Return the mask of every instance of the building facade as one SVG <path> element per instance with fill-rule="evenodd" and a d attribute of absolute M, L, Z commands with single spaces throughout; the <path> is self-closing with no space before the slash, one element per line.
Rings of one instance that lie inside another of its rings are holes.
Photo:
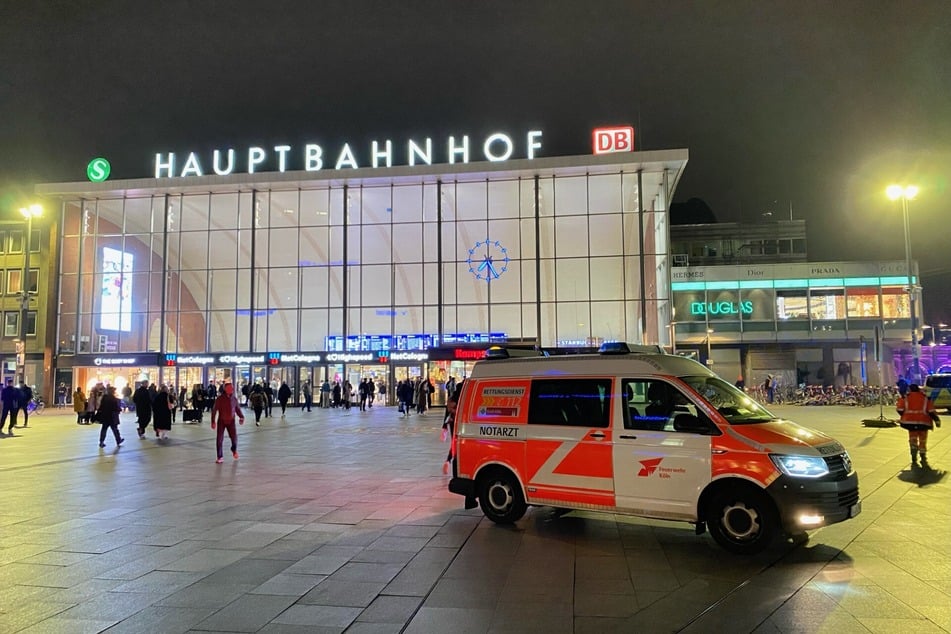
<path fill-rule="evenodd" d="M 304 384 L 372 376 L 390 386 L 402 378 L 429 376 L 438 384 L 452 375 L 460 377 L 488 343 L 505 342 L 550 347 L 593 345 L 608 339 L 667 345 L 671 310 L 667 207 L 688 158 L 684 149 L 475 163 L 204 176 L 191 175 L 124 181 L 40 185 L 37 193 L 61 200 L 56 363 L 59 372 L 84 388 L 100 380 L 118 386 L 142 380 L 185 386 L 223 380 L 286 382 L 300 390 Z"/>
<path fill-rule="evenodd" d="M 911 325 L 906 262 L 822 262 L 694 267 L 674 267 L 672 277 L 676 345 L 681 351 L 690 350 L 709 363 L 722 377 L 743 379 L 750 385 L 760 383 L 770 374 L 780 377 L 785 386 L 805 383 L 830 385 L 893 384 L 899 374 L 910 375 L 912 360 L 907 352 Z M 940 368 L 939 355 L 922 355 L 920 371 L 925 375 Z M 917 271 L 913 269 L 913 281 L 917 285 Z"/>

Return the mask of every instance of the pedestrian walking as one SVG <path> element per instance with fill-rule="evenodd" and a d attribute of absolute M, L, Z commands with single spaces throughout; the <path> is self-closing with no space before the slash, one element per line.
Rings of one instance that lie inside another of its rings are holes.
<path fill-rule="evenodd" d="M 66 406 L 68 391 L 65 382 L 61 382 L 57 388 L 56 394 L 57 402 L 57 408 L 65 408 Z"/>
<path fill-rule="evenodd" d="M 325 379 L 322 383 L 320 388 L 321 408 L 329 408 L 331 405 L 331 386 L 329 380 Z"/>
<path fill-rule="evenodd" d="M 271 385 L 267 384 L 263 386 L 265 398 L 265 417 L 270 418 L 272 413 L 272 408 L 275 397 L 274 389 Z"/>
<path fill-rule="evenodd" d="M 114 436 L 117 447 L 125 441 L 121 436 L 119 430 L 119 423 L 120 405 L 116 395 L 116 388 L 110 385 L 105 391 L 100 400 L 96 415 L 97 420 L 101 423 L 99 439 L 99 447 L 104 449 L 107 432 L 111 430 Z"/>
<path fill-rule="evenodd" d="M 911 460 L 911 466 L 914 470 L 919 466 L 916 458 L 920 457 L 922 469 L 931 469 L 927 459 L 927 443 L 928 435 L 935 425 L 940 426 L 940 419 L 935 411 L 934 403 L 925 394 L 921 392 L 918 384 L 911 383 L 905 396 L 900 397 L 895 407 L 900 415 L 900 426 L 908 431 Z"/>
<path fill-rule="evenodd" d="M 281 418 L 286 419 L 286 408 L 289 400 L 292 394 L 292 391 L 285 381 L 283 381 L 278 391 L 277 397 L 281 407 Z"/>
<path fill-rule="evenodd" d="M 174 385 L 168 385 L 166 391 L 168 399 L 170 416 L 172 425 L 176 422 L 178 406 L 176 394 L 176 390 Z"/>
<path fill-rule="evenodd" d="M 343 406 L 346 411 L 349 411 L 351 408 L 352 394 L 353 387 L 349 380 L 345 380 L 342 389 L 342 394 Z"/>
<path fill-rule="evenodd" d="M 335 381 L 332 390 L 332 401 L 331 406 L 334 408 L 339 407 L 342 403 L 342 387 L 339 381 Z"/>
<path fill-rule="evenodd" d="M 172 420 L 171 402 L 169 396 L 166 386 L 163 385 L 157 392 L 155 397 L 152 402 L 153 427 L 159 440 L 167 440 L 169 431 L 171 430 Z"/>
<path fill-rule="evenodd" d="M 376 387 L 371 376 L 367 381 L 366 387 L 367 399 L 367 407 L 372 408 L 375 399 L 376 393 Z"/>
<path fill-rule="evenodd" d="M 310 412 L 312 405 L 312 392 L 311 385 L 309 380 L 305 380 L 302 389 L 303 402 L 301 407 L 301 411 L 305 411 Z"/>
<path fill-rule="evenodd" d="M 378 391 L 379 399 L 385 407 L 386 403 L 386 382 L 380 381 Z"/>
<path fill-rule="evenodd" d="M 34 394 L 31 387 L 24 382 L 21 381 L 18 391 L 20 396 L 19 405 L 21 411 L 23 415 L 23 423 L 22 427 L 28 427 L 29 413 L 29 407 L 34 398 Z"/>
<path fill-rule="evenodd" d="M 358 398 L 360 409 L 360 411 L 366 411 L 367 407 L 366 407 L 368 395 L 367 384 L 367 379 L 365 378 L 360 381 L 357 388 L 358 392 Z"/>
<path fill-rule="evenodd" d="M 443 466 L 443 474 L 449 474 L 450 472 L 454 455 L 454 423 L 459 397 L 461 393 L 463 381 L 457 385 L 453 385 L 453 391 L 447 395 L 446 410 L 446 414 L 442 428 L 442 439 L 449 442 L 449 448 L 446 459 Z"/>
<path fill-rule="evenodd" d="M 73 409 L 77 416 L 76 423 L 82 425 L 84 422 L 87 399 L 83 391 L 81 386 L 78 386 L 72 397 Z"/>
<path fill-rule="evenodd" d="M 244 425 L 245 419 L 231 383 L 226 383 L 222 393 L 216 399 L 211 412 L 211 429 L 216 431 L 216 450 L 217 454 L 216 463 L 220 465 L 223 461 L 223 453 L 222 449 L 224 432 L 227 431 L 231 442 L 231 450 L 234 460 L 238 460 L 239 456 L 237 449 L 237 433 L 235 424 L 236 418 L 240 420 L 240 424 Z"/>
<path fill-rule="evenodd" d="M 132 399 L 135 409 L 137 420 L 137 430 L 139 438 L 144 438 L 146 430 L 152 419 L 152 400 L 149 395 L 145 382 L 141 382 L 137 386 L 133 394 Z"/>
<path fill-rule="evenodd" d="M 0 414 L 0 434 L 8 416 L 10 417 L 10 421 L 7 434 L 13 435 L 13 430 L 16 425 L 19 405 L 20 394 L 13 384 L 13 379 L 11 378 L 6 380 L 6 384 L 0 392 L 0 401 L 2 401 L 2 414 Z"/>
<path fill-rule="evenodd" d="M 88 395 L 85 412 L 85 424 L 92 424 L 96 419 L 96 413 L 98 410 L 101 399 L 105 392 L 105 387 L 101 382 L 95 384 L 90 390 Z"/>
<path fill-rule="evenodd" d="M 255 415 L 255 425 L 260 426 L 261 415 L 264 410 L 266 398 L 262 386 L 256 384 L 250 389 L 249 404 Z"/>

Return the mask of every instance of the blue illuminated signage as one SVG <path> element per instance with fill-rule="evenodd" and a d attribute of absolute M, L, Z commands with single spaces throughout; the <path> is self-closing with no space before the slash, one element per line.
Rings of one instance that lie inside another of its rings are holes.
<path fill-rule="evenodd" d="M 753 313 L 753 302 L 748 300 L 740 302 L 730 302 L 726 301 L 716 302 L 691 302 L 691 315 L 716 315 L 737 314 L 741 313 L 745 315 L 749 315 Z"/>

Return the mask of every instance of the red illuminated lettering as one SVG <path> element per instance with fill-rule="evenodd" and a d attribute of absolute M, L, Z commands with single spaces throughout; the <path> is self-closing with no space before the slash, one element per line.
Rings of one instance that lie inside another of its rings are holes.
<path fill-rule="evenodd" d="M 634 151 L 634 131 L 633 127 L 628 126 L 626 127 L 600 128 L 593 131 L 593 148 L 594 154 L 600 154 L 614 152 Z"/>

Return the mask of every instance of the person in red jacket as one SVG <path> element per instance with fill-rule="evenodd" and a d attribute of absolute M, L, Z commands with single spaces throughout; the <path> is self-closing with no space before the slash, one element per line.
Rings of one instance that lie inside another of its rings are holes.
<path fill-rule="evenodd" d="M 227 431 L 231 441 L 231 450 L 235 461 L 239 458 L 237 446 L 236 418 L 240 420 L 240 425 L 244 424 L 245 420 L 231 383 L 224 384 L 224 390 L 216 399 L 213 406 L 211 416 L 211 429 L 215 430 L 217 426 L 216 443 L 217 456 L 216 463 L 220 464 L 224 461 L 222 448 L 224 431 Z"/>
<path fill-rule="evenodd" d="M 899 399 L 897 403 L 897 410 L 900 415 L 900 426 L 908 431 L 912 468 L 918 468 L 917 458 L 920 454 L 922 468 L 930 469 L 926 456 L 928 434 L 936 423 L 940 428 L 940 420 L 935 412 L 934 404 L 920 389 L 919 385 L 912 383 L 907 394 Z"/>

